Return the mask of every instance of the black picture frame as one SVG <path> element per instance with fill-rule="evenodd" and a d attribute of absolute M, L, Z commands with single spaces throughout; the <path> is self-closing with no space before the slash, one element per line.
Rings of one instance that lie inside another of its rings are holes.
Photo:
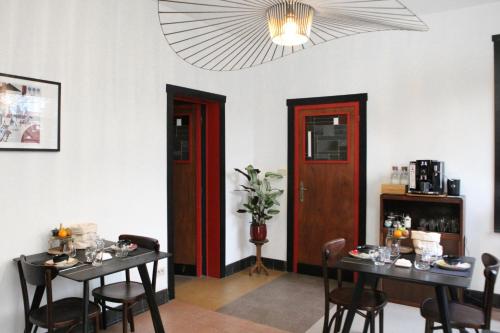
<path fill-rule="evenodd" d="M 492 36 L 492 40 L 494 44 L 494 91 L 495 109 L 494 113 L 495 139 L 495 172 L 494 203 L 494 230 L 496 233 L 500 233 L 500 34 Z"/>
<path fill-rule="evenodd" d="M 60 116 L 61 94 L 61 83 L 57 82 L 21 76 L 9 74 L 0 73 L 0 151 L 39 151 L 56 152 L 60 151 Z"/>

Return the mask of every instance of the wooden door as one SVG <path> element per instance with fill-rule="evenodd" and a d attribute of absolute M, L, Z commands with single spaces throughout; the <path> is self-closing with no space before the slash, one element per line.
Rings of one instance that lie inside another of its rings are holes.
<path fill-rule="evenodd" d="M 199 253 L 201 249 L 200 242 L 201 238 L 200 231 L 201 222 L 200 165 L 200 104 L 177 101 L 174 105 L 174 140 L 173 157 L 174 161 L 173 172 L 173 179 L 174 229 L 175 233 L 174 244 L 174 263 L 176 274 L 199 275 L 201 257 Z"/>
<path fill-rule="evenodd" d="M 346 250 L 354 248 L 358 243 L 359 213 L 359 102 L 340 103 L 294 106 L 295 122 L 294 173 L 294 238 L 293 265 L 294 271 L 305 271 L 301 267 L 321 266 L 321 245 L 328 241 L 337 238 L 346 238 Z"/>

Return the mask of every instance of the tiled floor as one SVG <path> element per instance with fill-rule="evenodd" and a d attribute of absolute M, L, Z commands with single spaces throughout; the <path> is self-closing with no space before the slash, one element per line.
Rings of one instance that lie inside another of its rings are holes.
<path fill-rule="evenodd" d="M 213 332 L 267 332 L 318 333 L 322 332 L 323 318 L 323 287 L 321 278 L 295 274 L 272 271 L 270 276 L 260 275 L 249 276 L 246 270 L 223 279 L 176 277 L 176 299 L 160 307 L 160 312 L 167 332 L 192 332 L 196 333 Z M 424 329 L 424 322 L 417 308 L 390 303 L 385 308 L 385 333 L 421 333 Z M 136 316 L 136 333 L 151 333 L 153 329 L 149 312 Z M 362 333 L 363 321 L 357 315 L 351 333 Z M 500 331 L 500 312 L 495 312 L 492 323 L 492 330 Z M 116 324 L 104 332 L 117 333 L 122 331 L 121 324 Z"/>

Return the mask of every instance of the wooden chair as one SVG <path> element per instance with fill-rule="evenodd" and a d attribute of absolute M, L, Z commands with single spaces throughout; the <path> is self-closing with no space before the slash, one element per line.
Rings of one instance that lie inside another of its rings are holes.
<path fill-rule="evenodd" d="M 489 330 L 490 328 L 493 296 L 494 294 L 494 288 L 500 265 L 497 258 L 490 254 L 485 253 L 481 256 L 484 267 L 485 284 L 482 303 L 481 307 L 465 304 L 455 301 L 449 302 L 449 309 L 450 323 L 453 328 L 461 329 L 472 328 L 478 333 L 480 329 Z M 438 304 L 435 299 L 429 298 L 422 302 L 421 307 L 421 314 L 426 320 L 425 332 L 429 333 L 442 327 L 434 327 L 434 322 L 440 322 L 440 316 Z"/>
<path fill-rule="evenodd" d="M 345 239 L 335 239 L 324 244 L 322 252 L 322 261 L 325 297 L 325 313 L 324 318 L 323 333 L 329 333 L 335 320 L 334 332 L 340 332 L 344 312 L 347 310 L 352 300 L 354 288 L 343 287 L 342 282 L 342 274 L 340 270 L 337 270 L 337 288 L 330 291 L 330 281 L 328 275 L 328 271 L 337 261 L 345 245 Z M 365 290 L 362 295 L 356 313 L 365 318 L 365 323 L 363 332 L 366 333 L 369 326 L 371 333 L 375 333 L 375 319 L 378 314 L 379 318 L 379 332 L 383 333 L 383 309 L 388 300 L 384 293 L 376 290 Z M 329 319 L 330 307 L 330 303 L 336 304 L 337 308 L 331 319 Z"/>
<path fill-rule="evenodd" d="M 20 279 L 24 306 L 25 322 L 25 328 L 24 333 L 29 333 L 34 325 L 36 330 L 39 327 L 47 329 L 49 333 L 56 332 L 70 332 L 82 322 L 82 315 L 83 299 L 74 297 L 65 298 L 55 301 L 53 300 L 52 291 L 52 280 L 58 275 L 56 267 L 42 266 L 29 263 L 23 254 L 17 263 Z M 98 305 L 91 302 L 89 305 L 89 318 L 95 320 L 96 332 L 99 332 L 99 317 L 100 311 Z M 36 286 L 36 291 L 30 306 L 28 292 L 28 284 Z M 47 304 L 40 307 L 40 303 L 45 290 L 46 294 Z"/>
<path fill-rule="evenodd" d="M 106 285 L 103 276 L 101 279 L 101 287 L 94 289 L 92 293 L 94 300 L 100 304 L 102 308 L 102 326 L 106 330 L 106 310 L 121 311 L 123 314 L 122 318 L 123 332 L 127 333 L 127 321 L 130 325 L 131 332 L 135 331 L 132 309 L 132 306 L 142 299 L 146 295 L 142 284 L 138 282 L 130 281 L 130 272 L 126 270 L 126 281 Z M 159 252 L 160 246 L 158 240 L 151 238 L 140 236 L 123 234 L 119 236 L 119 240 L 129 240 L 140 247 Z M 155 260 L 153 266 L 152 286 L 154 292 L 155 290 L 158 264 Z M 121 303 L 123 307 L 117 308 L 107 306 L 105 302 Z"/>

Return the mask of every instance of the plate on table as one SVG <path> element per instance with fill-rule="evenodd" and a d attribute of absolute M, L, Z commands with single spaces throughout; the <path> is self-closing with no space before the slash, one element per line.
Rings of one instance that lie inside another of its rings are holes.
<path fill-rule="evenodd" d="M 138 245 L 133 243 L 129 245 L 128 246 L 128 251 L 131 252 L 137 249 L 138 247 Z M 118 250 L 118 246 L 117 248 L 116 244 L 113 244 L 110 248 L 111 250 L 116 251 Z"/>
<path fill-rule="evenodd" d="M 72 267 L 73 266 L 79 263 L 78 259 L 70 257 L 68 260 L 64 260 L 56 263 L 54 263 L 52 259 L 46 261 L 45 264 L 45 265 L 54 266 L 60 268 Z"/>
<path fill-rule="evenodd" d="M 451 265 L 447 263 L 442 259 L 439 260 L 434 263 L 440 268 L 448 270 L 460 271 L 464 271 L 467 270 L 471 268 L 471 266 L 469 263 L 463 262 L 459 263 L 455 265 Z"/>
<path fill-rule="evenodd" d="M 349 255 L 355 258 L 366 260 L 370 260 L 372 259 L 370 255 L 368 253 L 360 251 L 356 249 L 354 250 L 349 251 Z"/>

